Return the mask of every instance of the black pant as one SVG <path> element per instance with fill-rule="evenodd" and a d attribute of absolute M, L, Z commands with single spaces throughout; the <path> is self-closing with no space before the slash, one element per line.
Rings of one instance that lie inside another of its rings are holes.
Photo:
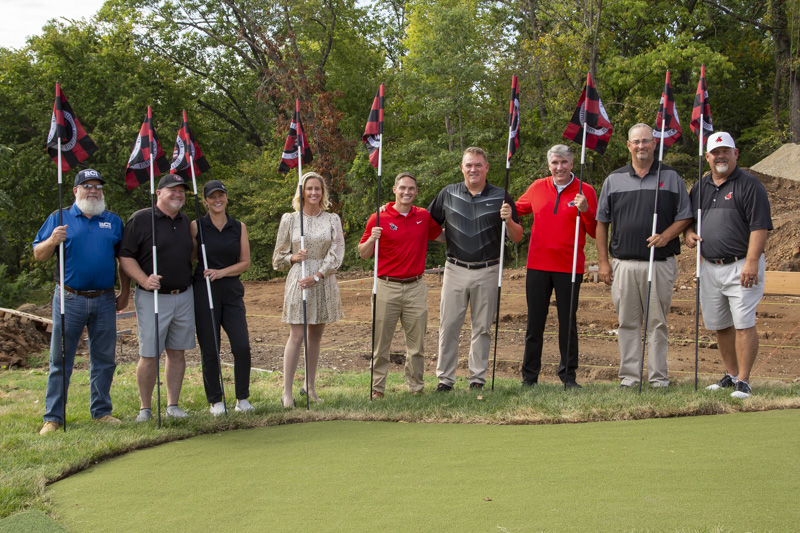
<path fill-rule="evenodd" d="M 244 288 L 239 279 L 226 277 L 211 282 L 212 294 L 214 306 L 214 320 L 216 327 L 216 338 L 220 340 L 220 326 L 224 329 L 229 339 L 234 359 L 234 370 L 236 399 L 247 399 L 249 395 L 249 387 L 251 364 L 251 356 L 245 306 L 243 300 Z M 209 403 L 216 403 L 222 400 L 222 392 L 220 382 L 220 368 L 215 345 L 214 329 L 212 325 L 205 279 L 195 280 L 193 285 L 196 332 L 202 355 L 202 370 L 206 395 Z"/>
<path fill-rule="evenodd" d="M 559 329 L 559 346 L 561 357 L 558 372 L 559 378 L 564 382 L 575 380 L 578 363 L 578 342 L 576 316 L 580 285 L 582 281 L 582 275 L 576 275 L 576 283 L 572 316 L 570 321 L 570 296 L 572 288 L 571 273 L 563 273 L 528 269 L 526 279 L 526 291 L 528 315 L 524 355 L 522 367 L 522 377 L 524 382 L 537 382 L 540 373 L 544 331 L 553 289 L 555 289 Z M 568 334 L 570 339 L 569 346 L 569 356 L 567 356 L 567 346 Z"/>

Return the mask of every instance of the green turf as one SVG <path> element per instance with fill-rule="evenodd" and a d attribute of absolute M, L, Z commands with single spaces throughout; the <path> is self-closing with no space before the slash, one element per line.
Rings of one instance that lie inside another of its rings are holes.
<path fill-rule="evenodd" d="M 36 510 L 30 510 L 15 514 L 0 521 L 0 533 L 66 533 L 67 530 L 50 517 L 44 512 Z"/>
<path fill-rule="evenodd" d="M 83 531 L 591 531 L 796 531 L 800 522 L 800 410 L 701 417 L 543 426 L 507 426 L 334 421 L 286 425 L 202 436 L 128 454 L 53 484 L 48 491 L 57 517 L 71 530 Z"/>

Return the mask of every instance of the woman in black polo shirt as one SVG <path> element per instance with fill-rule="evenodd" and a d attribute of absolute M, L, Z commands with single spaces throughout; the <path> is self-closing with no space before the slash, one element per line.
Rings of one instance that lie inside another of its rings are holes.
<path fill-rule="evenodd" d="M 211 413 L 216 416 L 225 412 L 222 396 L 219 360 L 217 355 L 215 338 L 220 339 L 220 325 L 225 331 L 229 340 L 235 363 L 234 372 L 237 403 L 235 408 L 236 412 L 251 412 L 255 408 L 248 402 L 251 356 L 244 301 L 244 288 L 238 276 L 250 268 L 250 247 L 246 226 L 225 213 L 228 200 L 226 188 L 220 180 L 212 180 L 204 185 L 204 201 L 208 214 L 191 223 L 191 235 L 197 242 L 197 264 L 193 279 L 196 332 L 202 355 L 204 386 Z M 213 300 L 216 331 L 212 327 L 205 276 L 209 278 Z M 209 269 L 205 270 L 198 232 L 198 221 L 201 227 Z"/>

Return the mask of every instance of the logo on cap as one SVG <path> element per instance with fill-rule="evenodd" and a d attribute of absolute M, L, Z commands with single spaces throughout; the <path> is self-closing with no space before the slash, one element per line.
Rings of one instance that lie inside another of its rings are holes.
<path fill-rule="evenodd" d="M 84 176 L 87 177 L 99 177 L 99 172 L 96 171 L 91 169 L 87 169 L 87 170 L 82 171 Z"/>

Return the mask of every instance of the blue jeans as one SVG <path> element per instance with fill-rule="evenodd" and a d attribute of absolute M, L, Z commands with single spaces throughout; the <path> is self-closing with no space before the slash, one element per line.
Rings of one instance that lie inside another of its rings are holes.
<path fill-rule="evenodd" d="M 76 349 L 85 325 L 88 331 L 90 359 L 90 410 L 93 420 L 112 413 L 110 393 L 111 384 L 116 367 L 115 358 L 116 332 L 116 298 L 113 290 L 106 294 L 92 299 L 70 293 L 65 291 L 65 341 L 66 383 L 68 389 L 73 367 Z M 49 373 L 45 400 L 46 410 L 43 420 L 57 422 L 63 425 L 63 372 L 61 344 L 60 291 L 57 284 L 52 305 L 53 328 L 51 342 L 49 365 Z"/>

